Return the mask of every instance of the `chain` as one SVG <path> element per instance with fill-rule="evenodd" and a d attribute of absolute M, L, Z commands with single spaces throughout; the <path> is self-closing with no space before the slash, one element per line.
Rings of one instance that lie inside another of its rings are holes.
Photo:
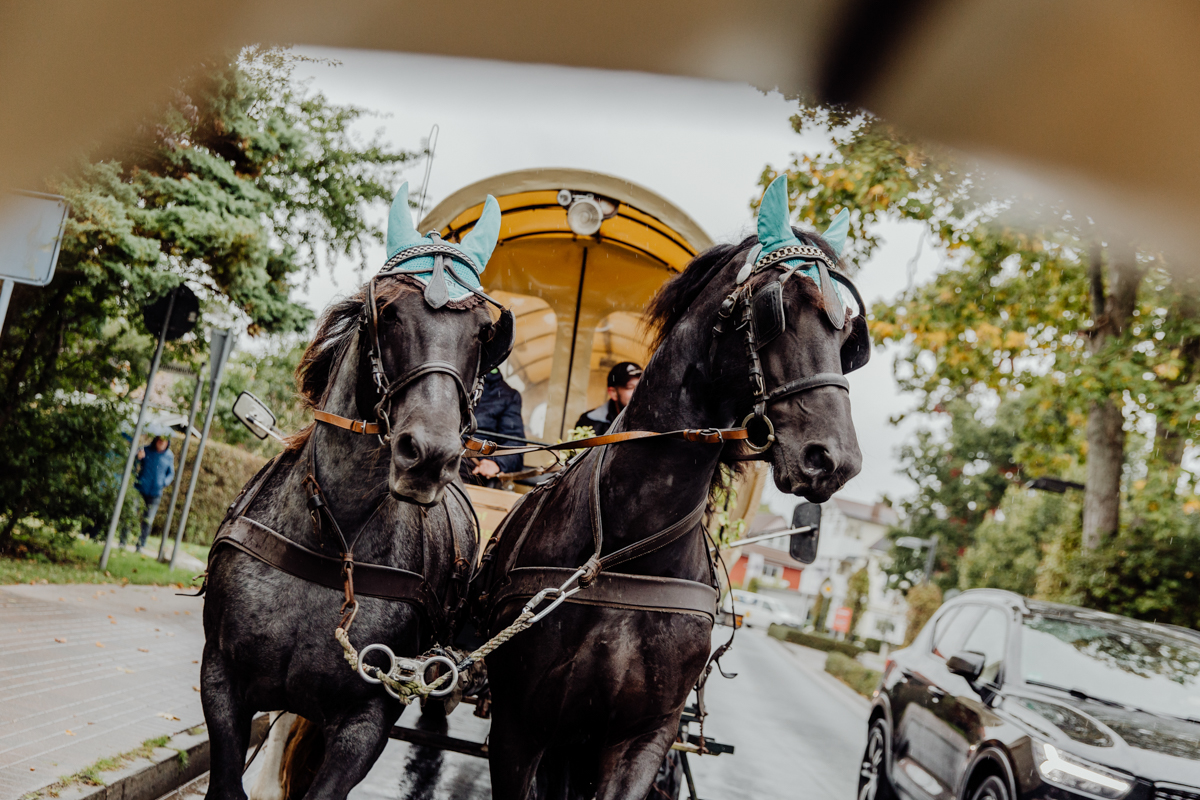
<path fill-rule="evenodd" d="M 390 648 L 382 644 L 370 644 L 360 652 L 350 643 L 347 631 L 339 626 L 333 634 L 343 649 L 345 661 L 368 683 L 381 684 L 391 696 L 406 705 L 427 696 L 440 697 L 451 693 L 456 686 L 460 675 L 499 647 L 549 614 L 571 596 L 580 591 L 579 587 L 568 589 L 584 572 L 581 568 L 559 587 L 544 589 L 528 601 L 514 621 L 476 650 L 456 662 L 443 655 L 426 653 L 415 660 L 396 656 Z M 379 651 L 389 658 L 390 667 L 386 671 L 364 663 L 365 656 L 372 651 Z M 425 682 L 425 674 L 433 664 L 443 664 L 448 670 L 429 683 Z M 548 598 L 551 604 L 539 612 L 535 609 Z"/>

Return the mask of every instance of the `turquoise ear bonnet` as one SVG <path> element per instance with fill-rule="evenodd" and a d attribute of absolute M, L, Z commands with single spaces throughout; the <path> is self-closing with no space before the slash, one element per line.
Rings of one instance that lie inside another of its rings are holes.
<path fill-rule="evenodd" d="M 426 299 L 435 309 L 449 300 L 459 300 L 481 289 L 479 275 L 484 271 L 498 240 L 501 214 L 497 201 L 491 195 L 487 196 L 482 214 L 473 229 L 459 243 L 443 242 L 436 232 L 422 237 L 413 226 L 408 200 L 408 183 L 404 182 L 396 195 L 390 207 L 387 236 L 387 260 L 380 274 L 397 269 L 416 278 L 426 285 Z M 435 250 L 439 253 L 426 255 L 421 252 Z"/>
<path fill-rule="evenodd" d="M 751 252 L 748 262 L 752 264 L 784 247 L 803 245 L 793 233 L 789 220 L 789 213 L 786 175 L 780 175 L 772 181 L 764 193 L 760 205 L 757 227 L 759 244 L 755 247 L 762 249 Z M 849 212 L 843 208 L 833 220 L 822 236 L 840 258 L 843 251 L 849 227 Z M 796 271 L 822 287 L 817 263 L 804 259 L 793 259 L 781 262 L 791 268 L 801 267 Z M 835 284 L 840 299 L 842 289 Z"/>

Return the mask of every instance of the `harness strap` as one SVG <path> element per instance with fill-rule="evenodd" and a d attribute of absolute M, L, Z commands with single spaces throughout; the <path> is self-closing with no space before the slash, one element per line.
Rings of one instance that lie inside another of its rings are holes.
<path fill-rule="evenodd" d="M 690 532 L 698 525 L 703 518 L 707 508 L 707 496 L 696 507 L 693 511 L 667 528 L 653 535 L 622 548 L 600 559 L 601 570 L 607 571 L 613 566 L 639 558 L 662 548 Z"/>
<path fill-rule="evenodd" d="M 849 391 L 849 382 L 842 374 L 834 373 L 819 373 L 808 377 L 795 380 L 774 388 L 764 396 L 764 402 L 769 403 L 791 394 L 798 393 L 825 386 L 835 386 Z"/>
<path fill-rule="evenodd" d="M 245 517 L 239 517 L 221 531 L 213 545 L 213 553 L 222 545 L 231 546 L 269 565 L 294 576 L 335 590 L 344 591 L 342 559 L 328 556 L 298 544 L 260 523 Z M 437 622 L 439 615 L 436 601 L 421 575 L 407 570 L 368 563 L 354 562 L 354 591 L 358 594 L 389 600 L 409 602 L 419 607 Z"/>
<path fill-rule="evenodd" d="M 470 438 L 463 444 L 466 450 L 464 457 L 472 458 L 499 455 L 522 454 L 531 452 L 585 449 L 630 441 L 660 438 L 671 438 L 708 444 L 719 444 L 729 441 L 746 439 L 748 435 L 746 427 L 726 428 L 683 429 L 666 432 L 642 431 L 626 431 L 548 445 L 532 445 L 510 448 L 500 448 L 495 442 Z"/>
<path fill-rule="evenodd" d="M 355 420 L 320 410 L 313 410 L 313 416 L 316 421 L 321 422 L 359 434 L 374 435 L 381 433 L 382 428 L 378 423 L 374 423 L 363 420 Z"/>
<path fill-rule="evenodd" d="M 590 585 L 566 599 L 567 603 L 631 610 L 696 615 L 715 622 L 717 592 L 711 586 L 691 580 L 617 573 L 600 573 Z M 498 592 L 494 600 L 493 609 L 498 612 L 505 603 L 534 596 L 548 586 L 559 586 L 575 573 L 576 569 L 556 567 L 518 567 L 511 570 L 506 584 Z"/>

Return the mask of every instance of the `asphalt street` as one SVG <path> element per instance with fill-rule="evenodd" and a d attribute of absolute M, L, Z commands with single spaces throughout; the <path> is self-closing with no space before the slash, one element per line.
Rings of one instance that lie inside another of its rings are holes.
<path fill-rule="evenodd" d="M 865 744 L 867 703 L 821 670 L 824 654 L 780 643 L 755 630 L 740 631 L 733 651 L 723 660 L 726 671 L 739 673 L 736 679 L 711 678 L 707 694 L 710 715 L 705 735 L 736 747 L 736 754 L 690 758 L 701 800 L 729 800 L 748 797 L 801 797 L 807 800 L 851 800 L 854 796 L 858 761 Z M 368 777 L 350 794 L 351 800 L 438 800 L 490 798 L 490 784 L 485 760 L 392 741 Z M 463 706 L 450 716 L 448 734 L 482 742 L 489 724 L 472 716 L 470 707 Z M 407 726 L 421 725 L 416 709 L 407 710 L 400 724 Z M 717 628 L 713 642 L 724 642 L 729 629 Z"/>

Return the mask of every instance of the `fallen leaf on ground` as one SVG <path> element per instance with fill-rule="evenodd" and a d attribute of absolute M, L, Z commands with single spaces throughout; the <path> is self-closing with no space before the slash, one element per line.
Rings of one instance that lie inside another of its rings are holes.
<path fill-rule="evenodd" d="M 148 653 L 150 649 L 146 648 L 138 648 L 138 651 L 141 652 Z"/>
<path fill-rule="evenodd" d="M 192 662 L 193 664 L 197 664 L 200 662 L 197 660 L 193 660 Z"/>
<path fill-rule="evenodd" d="M 137 612 L 146 611 L 146 607 L 135 607 L 134 611 Z"/>
<path fill-rule="evenodd" d="M 68 735 L 73 736 L 77 735 L 72 731 L 68 729 L 64 732 Z"/>
<path fill-rule="evenodd" d="M 63 638 L 56 637 L 53 641 L 60 643 L 67 643 L 67 639 L 65 637 Z"/>
<path fill-rule="evenodd" d="M 110 624 L 117 624 L 117 621 L 115 620 L 110 620 Z"/>
<path fill-rule="evenodd" d="M 180 721 L 180 717 L 164 712 L 159 712 L 155 715 L 165 719 L 173 721 Z"/>
<path fill-rule="evenodd" d="M 135 671 L 131 669 L 119 667 L 116 667 L 117 671 L 120 671 L 129 674 L 133 674 Z"/>
<path fill-rule="evenodd" d="M 29 767 L 30 771 L 36 771 L 36 768 L 32 767 Z M 32 581 L 31 582 L 32 584 Z"/>
<path fill-rule="evenodd" d="M 95 644 L 95 646 L 100 648 L 104 648 L 105 646 L 104 644 L 98 641 Z"/>
<path fill-rule="evenodd" d="M 193 686 L 192 689 L 197 692 L 200 692 L 201 690 L 199 686 Z"/>

